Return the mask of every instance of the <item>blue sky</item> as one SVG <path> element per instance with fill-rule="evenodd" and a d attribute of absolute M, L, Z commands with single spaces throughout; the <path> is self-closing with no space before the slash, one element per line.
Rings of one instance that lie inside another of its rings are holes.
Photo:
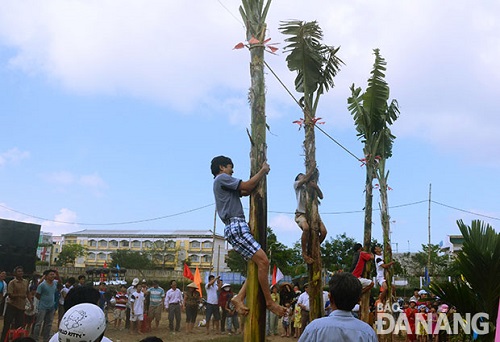
<path fill-rule="evenodd" d="M 208 165 L 212 157 L 222 154 L 230 156 L 235 164 L 235 177 L 249 178 L 249 141 L 245 130 L 251 126 L 247 95 L 249 84 L 249 51 L 231 49 L 246 37 L 238 12 L 240 1 L 233 0 L 181 2 L 177 1 L 0 1 L 0 117 L 3 135 L 0 141 L 0 217 L 42 224 L 42 230 L 58 234 L 85 229 L 213 229 L 214 218 L 212 179 Z M 496 156 L 500 143 L 500 116 L 496 102 L 500 85 L 500 5 L 494 2 L 436 1 L 304 1 L 272 1 L 268 19 L 268 37 L 281 45 L 277 55 L 266 54 L 266 61 L 292 91 L 294 74 L 288 71 L 282 51 L 284 36 L 277 30 L 282 19 L 317 20 L 324 33 L 324 43 L 340 47 L 339 56 L 346 64 L 336 78 L 336 87 L 321 99 L 318 114 L 326 123 L 322 128 L 361 159 L 362 149 L 346 104 L 352 82 L 364 89 L 374 60 L 372 49 L 379 48 L 387 63 L 387 79 L 392 95 L 400 104 L 401 115 L 394 125 L 394 156 L 388 161 L 393 245 L 401 252 L 420 250 L 427 241 L 429 186 L 432 182 L 431 226 L 433 243 L 438 243 L 448 235 L 459 233 L 455 220 L 483 219 L 495 227 L 500 219 L 498 174 L 500 162 Z M 301 117 L 300 110 L 271 73 L 267 72 L 268 161 L 272 168 L 268 178 L 268 222 L 282 243 L 291 246 L 301 234 L 292 217 L 296 205 L 292 184 L 296 173 L 304 171 L 302 146 L 303 131 L 291 122 Z M 361 164 L 321 133 L 317 131 L 317 154 L 321 187 L 326 197 L 319 208 L 331 238 L 343 233 L 360 240 L 363 232 L 364 170 Z M 378 212 L 374 212 L 373 236 L 382 239 Z M 222 222 L 217 221 L 217 232 L 223 234 Z"/>

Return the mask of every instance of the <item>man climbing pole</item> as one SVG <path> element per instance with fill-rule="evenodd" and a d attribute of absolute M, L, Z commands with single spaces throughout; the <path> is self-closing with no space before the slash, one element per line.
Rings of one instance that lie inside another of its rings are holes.
<path fill-rule="evenodd" d="M 294 185 L 297 201 L 297 208 L 295 214 L 295 221 L 302 230 L 301 243 L 303 260 L 308 264 L 312 264 L 314 260 L 308 253 L 308 243 L 310 239 L 311 230 L 318 233 L 318 229 L 311 229 L 311 226 L 306 218 L 306 195 L 307 187 L 314 191 L 318 199 L 323 199 L 323 194 L 317 183 L 319 171 L 316 169 L 315 164 L 307 174 L 299 173 L 295 179 Z M 319 243 L 321 244 L 326 237 L 327 231 L 325 226 L 321 219 L 319 219 Z"/>
<path fill-rule="evenodd" d="M 258 270 L 258 280 L 264 296 L 267 309 L 281 317 L 285 314 L 286 308 L 273 301 L 270 294 L 268 277 L 269 263 L 268 257 L 251 233 L 245 219 L 243 208 L 241 203 L 240 196 L 249 196 L 263 178 L 264 179 L 270 170 L 268 163 L 264 162 L 260 170 L 246 182 L 232 176 L 234 166 L 230 158 L 223 156 L 218 156 L 212 159 L 211 166 L 211 171 L 214 177 L 213 189 L 215 198 L 218 215 L 225 225 L 224 235 L 227 240 L 239 254 L 243 256 L 247 261 L 251 259 L 257 266 Z M 249 308 L 244 304 L 247 282 L 245 282 L 237 296 L 233 297 L 232 301 L 239 314 L 244 315 L 248 314 Z"/>

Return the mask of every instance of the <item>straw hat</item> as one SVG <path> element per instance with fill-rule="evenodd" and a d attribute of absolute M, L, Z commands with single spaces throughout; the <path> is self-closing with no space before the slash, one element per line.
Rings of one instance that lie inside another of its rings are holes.
<path fill-rule="evenodd" d="M 197 289 L 199 287 L 193 282 L 192 282 L 186 286 L 189 288 L 193 288 Z"/>
<path fill-rule="evenodd" d="M 224 283 L 221 288 L 229 287 L 232 286 L 228 283 Z"/>
<path fill-rule="evenodd" d="M 139 281 L 139 279 L 138 278 L 134 278 L 132 282 L 132 286 L 134 286 L 138 285 Z"/>

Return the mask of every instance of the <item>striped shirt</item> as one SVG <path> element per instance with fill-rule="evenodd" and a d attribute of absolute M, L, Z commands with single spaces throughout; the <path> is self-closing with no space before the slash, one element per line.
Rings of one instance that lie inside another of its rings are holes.
<path fill-rule="evenodd" d="M 115 296 L 116 302 L 115 307 L 122 310 L 126 309 L 127 301 L 128 303 L 128 298 L 126 293 L 118 292 Z"/>

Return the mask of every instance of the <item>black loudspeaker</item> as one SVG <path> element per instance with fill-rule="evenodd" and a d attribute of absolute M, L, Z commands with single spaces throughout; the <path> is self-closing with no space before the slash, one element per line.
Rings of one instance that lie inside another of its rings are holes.
<path fill-rule="evenodd" d="M 25 275 L 34 273 L 36 260 L 37 260 L 36 253 L 38 245 L 41 226 L 36 224 L 0 219 L 0 268 L 10 273 L 11 273 L 16 266 L 23 266 Z"/>

